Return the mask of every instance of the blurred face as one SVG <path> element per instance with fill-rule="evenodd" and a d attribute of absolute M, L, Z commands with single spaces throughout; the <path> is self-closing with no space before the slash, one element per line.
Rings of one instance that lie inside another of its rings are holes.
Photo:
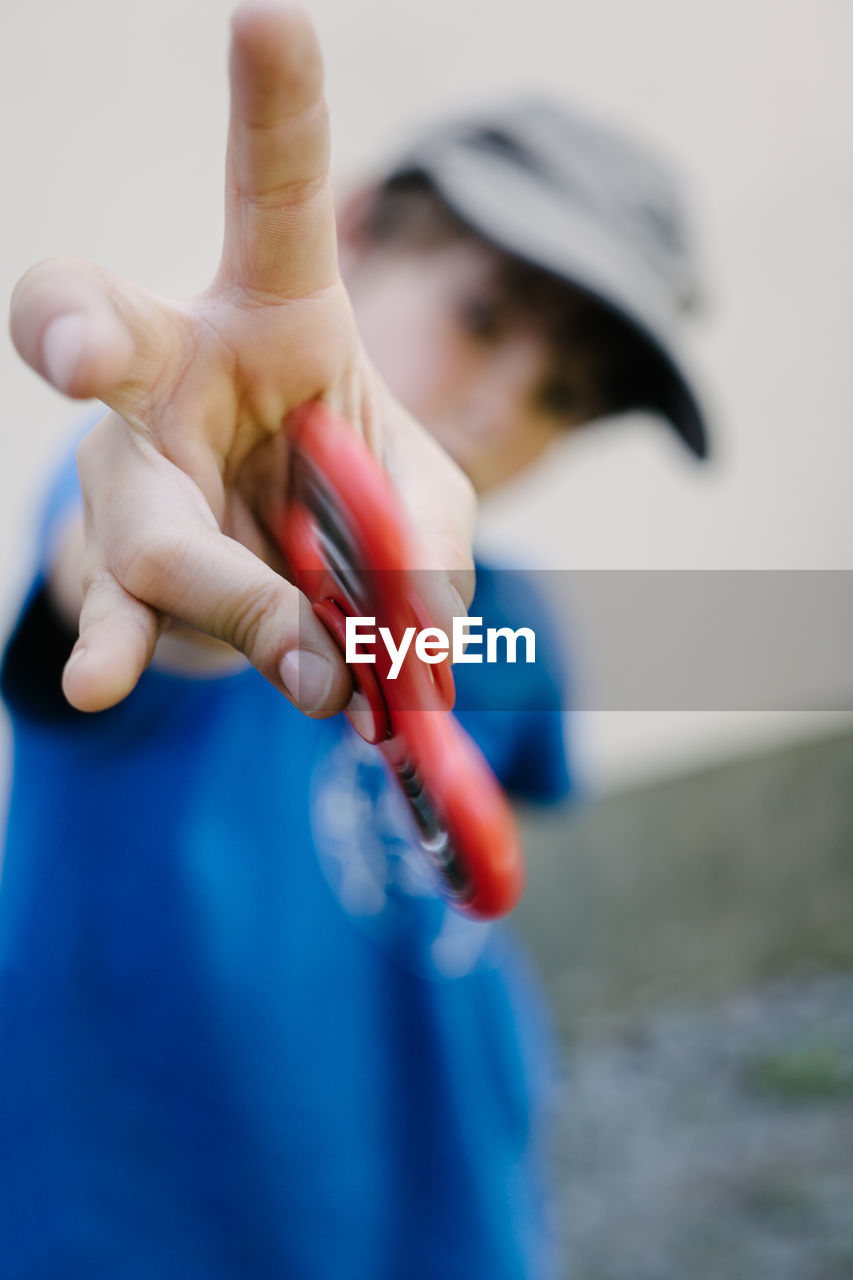
<path fill-rule="evenodd" d="M 564 316 L 535 305 L 535 300 L 518 296 L 506 270 L 507 258 L 480 241 L 463 239 L 426 250 L 374 249 L 343 257 L 344 273 L 366 350 L 396 397 L 442 444 L 481 492 L 503 482 L 533 462 L 567 428 L 582 420 L 583 371 L 572 367 L 572 356 L 558 336 Z M 563 304 L 568 310 L 572 303 L 567 289 Z"/>

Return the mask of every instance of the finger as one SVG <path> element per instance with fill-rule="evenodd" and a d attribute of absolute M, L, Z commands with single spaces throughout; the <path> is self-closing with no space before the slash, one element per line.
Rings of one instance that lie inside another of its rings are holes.
<path fill-rule="evenodd" d="M 331 285 L 338 278 L 334 206 L 329 171 L 330 138 L 319 44 L 309 19 L 299 7 L 267 0 L 251 0 L 238 11 L 233 21 L 230 68 L 231 104 L 226 181 L 226 227 L 222 269 L 227 277 L 247 291 L 302 298 Z"/>
<path fill-rule="evenodd" d="M 452 630 L 452 618 L 466 615 L 474 592 L 475 580 L 472 547 L 476 510 L 476 499 L 470 482 L 434 439 L 394 402 L 390 402 L 387 412 L 387 426 L 383 436 L 383 461 L 400 495 L 414 534 L 412 569 L 416 571 L 419 591 L 435 624 L 448 632 Z"/>
<path fill-rule="evenodd" d="M 200 522 L 172 521 L 146 532 L 143 548 L 122 571 L 126 589 L 149 602 L 154 608 L 228 644 L 246 655 L 251 663 L 308 715 L 325 716 L 342 709 L 351 695 L 351 681 L 338 651 L 300 592 L 242 545 Z"/>
<path fill-rule="evenodd" d="M 225 641 L 242 652 L 267 678 L 308 714 L 324 716 L 343 708 L 351 693 L 351 680 L 336 647 L 297 589 L 242 545 L 222 534 L 204 497 L 193 481 L 146 439 L 131 431 L 114 415 L 104 420 L 79 448 L 78 460 L 91 544 L 126 594 L 157 612 Z"/>
<path fill-rule="evenodd" d="M 68 701 L 80 711 L 95 712 L 113 706 L 128 695 L 151 660 L 161 624 L 156 612 L 129 595 L 108 571 L 102 570 L 92 576 L 85 592 L 80 618 L 80 636 L 66 665 L 63 676 L 63 690 Z"/>
<path fill-rule="evenodd" d="M 10 328 L 13 343 L 24 360 L 56 389 L 74 398 L 96 398 L 130 416 L 172 367 L 179 367 L 186 343 L 181 338 L 182 322 L 178 313 L 169 310 L 164 303 L 90 263 L 71 259 L 50 259 L 36 265 L 21 278 L 12 294 Z"/>

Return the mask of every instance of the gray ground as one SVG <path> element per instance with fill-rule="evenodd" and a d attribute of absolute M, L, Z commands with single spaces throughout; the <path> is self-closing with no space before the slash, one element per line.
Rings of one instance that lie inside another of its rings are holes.
<path fill-rule="evenodd" d="M 839 1280 L 853 1276 L 853 973 L 778 981 L 711 1008 L 652 1014 L 620 1034 L 583 1040 L 573 1050 L 567 1090 L 568 1109 L 560 1144 L 565 1164 L 565 1221 L 570 1243 L 572 1280 Z"/>
<path fill-rule="evenodd" d="M 559 1139 L 565 1187 L 562 1216 L 569 1236 L 573 1280 L 853 1280 L 853 732 L 680 778 L 559 813 L 529 814 L 525 825 L 530 871 L 528 889 L 516 919 L 541 969 L 561 1032 L 569 1045 L 566 1118 Z"/>

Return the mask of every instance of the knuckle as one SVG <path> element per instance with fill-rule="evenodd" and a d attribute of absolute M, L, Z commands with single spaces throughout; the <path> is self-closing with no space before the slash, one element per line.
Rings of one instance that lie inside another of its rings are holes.
<path fill-rule="evenodd" d="M 87 559 L 82 566 L 80 582 L 83 599 L 83 614 L 91 610 L 98 598 L 107 593 L 113 584 L 112 576 L 104 566 Z"/>
<path fill-rule="evenodd" d="M 144 539 L 129 546 L 119 546 L 115 552 L 114 566 L 118 580 L 130 594 L 140 600 L 152 603 L 156 600 L 166 598 L 168 612 L 168 598 L 175 583 L 180 578 L 186 557 L 180 542 L 167 527 L 148 533 Z"/>
<path fill-rule="evenodd" d="M 279 614 L 281 602 L 280 590 L 275 582 L 264 580 L 253 584 L 244 590 L 223 615 L 223 633 L 228 642 L 246 655 L 254 655 L 264 647 L 264 638 L 273 618 Z"/>
<path fill-rule="evenodd" d="M 296 179 L 292 178 L 284 182 L 275 181 L 266 186 L 257 185 L 251 190 L 243 193 L 247 205 L 266 215 L 279 216 L 283 218 L 302 215 L 304 210 L 312 205 L 326 194 L 328 183 L 327 176 L 324 172 Z"/>

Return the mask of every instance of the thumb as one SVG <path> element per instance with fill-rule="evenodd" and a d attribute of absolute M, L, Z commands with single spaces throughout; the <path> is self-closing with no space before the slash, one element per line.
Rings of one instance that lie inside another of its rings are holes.
<path fill-rule="evenodd" d="M 43 260 L 25 273 L 13 291 L 10 308 L 10 334 L 17 351 L 29 365 L 59 391 L 75 399 L 97 398 L 123 413 L 131 410 L 153 381 L 182 351 L 181 319 L 174 308 L 94 264 L 69 258 Z"/>

